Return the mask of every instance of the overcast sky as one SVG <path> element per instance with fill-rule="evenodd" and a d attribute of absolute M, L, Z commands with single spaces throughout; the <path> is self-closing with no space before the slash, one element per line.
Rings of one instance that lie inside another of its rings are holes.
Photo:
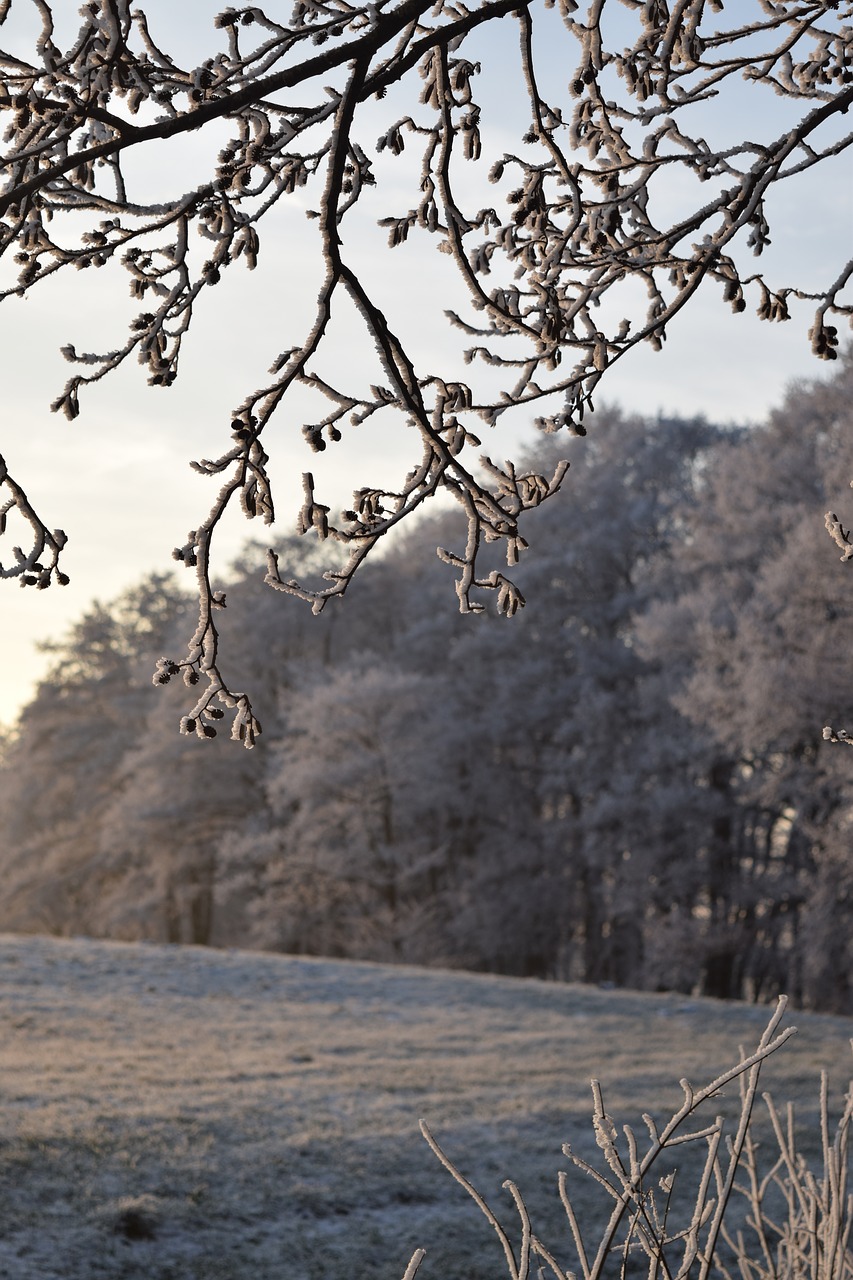
<path fill-rule="evenodd" d="M 70 341 L 80 350 L 112 349 L 122 341 L 127 321 L 135 313 L 121 269 L 83 272 L 39 286 L 24 299 L 7 299 L 0 308 L 3 403 L 0 451 L 46 521 L 70 535 L 64 562 L 72 585 L 41 592 L 0 581 L 0 721 L 10 722 L 46 668 L 36 643 L 60 634 L 95 598 L 108 600 L 147 571 L 172 567 L 170 552 L 206 514 L 215 484 L 190 472 L 189 459 L 217 455 L 229 446 L 230 411 L 248 391 L 264 382 L 269 364 L 279 351 L 299 341 L 316 294 L 320 267 L 305 207 L 317 198 L 295 197 L 263 236 L 259 268 L 252 275 L 237 265 L 204 302 L 185 345 L 178 382 L 168 390 L 147 387 L 143 370 L 133 363 L 81 397 L 82 414 L 73 424 L 48 411 L 71 371 L 58 349 Z M 828 373 L 809 350 L 810 309 L 802 304 L 787 325 L 760 323 L 750 309 L 736 317 L 715 287 L 706 287 L 670 327 L 663 353 L 638 348 L 610 371 L 603 396 L 644 414 L 703 414 L 719 422 L 759 421 L 779 402 L 788 380 Z M 314 471 L 323 500 L 342 506 L 359 484 L 398 482 L 420 454 L 407 429 L 362 426 L 340 447 L 312 456 L 302 444 L 299 412 L 281 414 L 269 439 L 279 523 L 272 533 L 233 518 L 218 539 L 223 570 L 246 536 L 268 538 L 293 529 L 304 469 Z M 773 242 L 759 264 L 770 283 L 824 285 L 836 277 L 849 249 L 853 212 L 853 179 L 847 157 L 826 173 L 794 181 L 769 206 Z M 429 367 L 430 353 L 456 341 L 439 318 L 451 286 L 442 274 L 448 262 L 416 237 L 395 257 L 384 250 L 385 231 L 363 243 L 364 268 L 381 281 L 392 318 L 412 336 Z M 163 147 L 137 163 L 136 181 L 187 189 L 189 171 L 201 173 L 222 142 L 221 125 Z M 788 120 L 786 103 L 772 95 L 747 99 L 772 137 Z M 197 14 L 208 16 L 222 6 L 201 0 L 182 2 L 180 40 L 190 45 L 199 28 Z M 339 319 L 341 359 L 356 366 L 373 356 L 360 350 L 358 335 L 345 315 Z M 511 58 L 494 44 L 506 128 L 512 126 Z M 494 457 L 508 456 L 530 429 L 512 425 L 483 440 Z M 401 168 L 398 189 L 382 187 L 387 212 L 403 212 L 415 202 Z M 500 148 L 500 121 L 483 149 L 486 169 L 494 158 L 489 142 Z M 418 306 L 405 305 L 412 277 L 418 282 Z M 726 109 L 729 124 L 745 106 L 734 98 Z M 839 506 L 848 479 L 839 477 Z M 282 608 L 306 607 L 283 599 Z"/>

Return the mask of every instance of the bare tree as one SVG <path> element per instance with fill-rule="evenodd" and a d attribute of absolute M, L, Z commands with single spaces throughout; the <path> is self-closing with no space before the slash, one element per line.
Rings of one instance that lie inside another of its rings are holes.
<path fill-rule="evenodd" d="M 213 507 L 174 555 L 199 575 L 200 618 L 185 659 L 161 659 L 154 680 L 164 684 L 178 674 L 204 691 L 182 722 L 183 731 L 212 737 L 226 707 L 234 710 L 232 736 L 250 747 L 259 729 L 248 694 L 234 690 L 220 672 L 215 613 L 226 602 L 212 582 L 211 538 L 227 506 L 237 500 L 248 518 L 274 519 L 265 429 L 298 387 L 327 396 L 329 411 L 302 427 L 308 446 L 321 451 L 350 427 L 377 414 L 415 429 L 420 454 L 397 489 L 361 488 L 338 518 L 317 496 L 307 472 L 298 528 L 344 544 L 349 559 L 334 563 L 317 589 L 282 574 L 270 549 L 265 579 L 272 589 L 310 601 L 315 612 L 344 591 L 377 542 L 441 489 L 461 505 L 468 528 L 464 548 L 438 552 L 455 569 L 461 611 L 480 611 L 487 590 L 510 616 L 525 602 L 510 576 L 477 568 L 482 541 L 502 541 L 510 568 L 525 547 L 520 516 L 559 490 L 566 465 L 543 477 L 468 456 L 479 447 L 474 420 L 492 424 L 513 409 L 550 431 L 584 432 L 583 417 L 609 367 L 640 342 L 660 349 L 669 325 L 705 280 L 716 283 L 735 312 L 753 302 L 764 320 L 786 321 L 792 297 L 814 302 L 811 344 L 817 357 L 833 359 L 853 261 L 818 292 L 792 280 L 770 281 L 738 262 L 738 245 L 760 255 L 771 235 L 766 200 L 774 186 L 844 152 L 853 137 L 840 126 L 853 99 L 853 5 L 832 0 L 757 1 L 732 8 L 728 25 L 719 25 L 722 0 L 557 0 L 370 0 L 297 0 L 288 19 L 279 4 L 225 9 L 214 18 L 222 49 L 198 64 L 182 66 L 167 50 L 170 18 L 161 33 L 127 0 L 89 0 L 77 35 L 62 44 L 47 0 L 1 0 L 0 22 L 31 9 L 43 25 L 30 56 L 1 52 L 0 108 L 6 119 L 0 188 L 0 252 L 21 269 L 0 296 L 21 295 L 64 268 L 100 267 L 118 258 L 141 305 L 124 342 L 101 354 L 63 348 L 75 371 L 52 407 L 75 418 L 81 391 L 136 354 L 154 385 L 171 385 L 198 299 L 238 259 L 255 268 L 263 219 L 296 192 L 311 200 L 324 272 L 315 314 L 299 344 L 275 355 L 267 384 L 248 393 L 227 420 L 231 439 L 219 456 L 192 464 L 202 473 L 224 477 Z M 424 232 L 451 261 L 468 292 L 468 306 L 446 312 L 467 345 L 434 368 L 401 333 L 402 317 L 386 316 L 378 287 L 343 245 L 343 231 L 361 216 L 376 221 L 376 188 L 389 158 L 416 150 L 409 207 L 381 211 L 391 248 Z M 129 154 L 225 120 L 232 133 L 205 182 L 168 200 L 148 200 L 126 169 Z M 517 30 L 517 76 L 529 103 L 517 126 L 518 150 L 482 156 L 492 110 L 476 89 L 497 23 Z M 343 387 L 311 366 L 329 340 L 332 310 L 348 299 L 378 352 L 382 376 L 371 385 Z M 30 523 L 34 544 L 1 573 L 40 588 L 65 579 L 57 564 L 64 534 L 48 529 L 1 462 L 0 530 L 13 507 Z M 749 137 L 725 136 L 730 117 L 704 108 L 733 80 L 745 81 L 757 104 L 771 90 L 787 101 L 781 134 Z M 674 218 L 666 196 L 675 173 L 694 204 Z M 495 192 L 484 204 L 476 178 L 487 171 Z M 637 312 L 636 285 L 648 295 Z"/>

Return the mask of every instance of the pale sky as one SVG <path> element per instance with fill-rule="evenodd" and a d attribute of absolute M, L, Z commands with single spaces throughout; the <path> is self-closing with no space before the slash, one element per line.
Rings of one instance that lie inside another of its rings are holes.
<path fill-rule="evenodd" d="M 187 466 L 191 458 L 216 456 L 229 447 L 230 410 L 252 389 L 266 380 L 268 366 L 278 352 L 300 341 L 317 291 L 319 264 L 304 211 L 317 197 L 294 197 L 267 232 L 261 224 L 261 256 L 255 273 L 235 265 L 203 302 L 185 345 L 178 382 L 167 390 L 147 387 L 143 370 L 133 363 L 81 395 L 82 415 L 71 424 L 48 408 L 71 372 L 58 347 L 72 341 L 79 351 L 109 349 L 122 342 L 127 319 L 137 312 L 120 269 L 82 272 L 35 287 L 26 299 L 8 299 L 0 305 L 0 353 L 3 393 L 0 452 L 44 519 L 70 536 L 63 562 L 72 584 L 40 592 L 0 580 L 0 722 L 10 723 L 46 668 L 36 643 L 58 636 L 95 599 L 108 600 L 148 571 L 172 567 L 171 550 L 206 516 L 215 481 L 198 477 Z M 663 353 L 638 348 L 611 370 L 603 385 L 605 398 L 645 414 L 703 414 L 718 422 L 759 421 L 780 400 L 787 381 L 831 372 L 811 355 L 806 334 L 812 319 L 808 305 L 795 306 L 789 324 L 759 323 L 751 308 L 735 316 L 716 287 L 705 287 L 670 328 Z M 222 573 L 246 537 L 271 539 L 294 528 L 303 470 L 313 470 L 321 499 L 343 506 L 359 484 L 397 483 L 420 456 L 407 429 L 365 425 L 319 457 L 303 446 L 298 402 L 279 416 L 268 441 L 279 521 L 273 530 L 233 518 L 219 536 Z M 849 157 L 780 191 L 769 208 L 773 243 L 756 264 L 771 284 L 823 285 L 835 278 L 849 253 L 853 220 L 853 180 Z M 384 230 L 360 251 L 367 272 L 380 283 L 391 320 L 410 337 L 426 368 L 439 364 L 429 356 L 460 345 L 440 315 L 454 287 L 443 274 L 448 262 L 427 241 L 414 239 L 402 250 L 386 253 Z M 138 164 L 137 181 L 170 183 L 194 168 L 204 173 L 206 156 L 222 145 L 221 125 L 153 152 Z M 501 460 L 532 435 L 532 428 L 512 424 L 484 437 L 486 450 Z M 372 359 L 345 314 L 339 321 L 341 359 L 356 368 Z M 403 170 L 385 199 L 385 212 L 404 212 L 414 200 Z M 784 128 L 786 103 L 770 94 L 760 104 L 770 136 Z M 221 5 L 187 0 L 180 15 L 217 13 Z M 484 145 L 484 166 L 495 158 L 487 144 L 500 141 L 500 128 Z M 508 125 L 512 124 L 512 96 L 501 92 Z M 850 477 L 839 477 L 839 505 Z M 192 24 L 188 16 L 181 36 L 190 39 Z M 0 559 L 12 559 L 5 543 L 0 543 Z M 407 292 L 417 280 L 417 306 Z M 282 608 L 306 607 L 283 598 Z"/>

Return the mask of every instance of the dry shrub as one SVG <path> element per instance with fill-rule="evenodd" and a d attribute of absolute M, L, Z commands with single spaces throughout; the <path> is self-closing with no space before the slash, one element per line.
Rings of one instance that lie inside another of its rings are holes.
<path fill-rule="evenodd" d="M 702 1280 L 711 1275 L 735 1280 L 853 1280 L 853 1254 L 850 1249 L 853 1200 L 849 1187 L 849 1140 L 853 1108 L 853 1081 L 834 1132 L 830 1130 L 827 1076 L 822 1073 L 820 1103 L 821 1172 L 815 1172 L 798 1146 L 792 1103 L 782 1116 L 768 1093 L 762 1094 L 775 1143 L 776 1158 L 761 1171 L 756 1110 L 761 1065 L 795 1033 L 795 1028 L 777 1031 L 787 1003 L 782 996 L 755 1050 L 700 1090 L 682 1079 L 683 1102 L 661 1129 L 647 1113 L 642 1118 L 649 1135 L 641 1144 L 631 1126 L 623 1125 L 621 1138 L 605 1107 L 600 1083 L 593 1080 L 593 1128 L 604 1166 L 598 1169 L 566 1145 L 562 1150 L 574 1166 L 596 1182 L 612 1205 L 606 1225 L 593 1244 L 575 1212 L 565 1170 L 557 1178 L 575 1255 L 575 1271 L 566 1270 L 534 1232 L 521 1191 L 510 1179 L 503 1184 L 513 1199 L 522 1235 L 517 1248 L 488 1204 L 438 1144 L 424 1121 L 420 1123 L 425 1139 L 443 1165 L 466 1190 L 493 1227 L 502 1246 L 511 1280 L 577 1280 L 599 1280 L 606 1275 L 647 1275 L 650 1280 Z M 708 1120 L 708 1105 L 734 1080 L 739 1085 L 739 1106 L 728 1119 L 720 1113 Z M 417 1249 L 403 1279 L 413 1280 L 426 1253 Z M 677 1149 L 679 1167 L 664 1168 Z"/>

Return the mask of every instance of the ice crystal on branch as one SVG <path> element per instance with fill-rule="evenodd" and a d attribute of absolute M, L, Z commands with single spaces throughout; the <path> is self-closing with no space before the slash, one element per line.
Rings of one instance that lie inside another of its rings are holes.
<path fill-rule="evenodd" d="M 69 578 L 58 566 L 59 556 L 67 541 L 66 533 L 59 529 L 50 531 L 32 506 L 25 491 L 10 474 L 4 458 L 0 455 L 0 540 L 9 533 L 9 518 L 16 515 L 29 527 L 32 543 L 29 551 L 25 551 L 19 546 L 13 546 L 14 563 L 6 567 L 0 561 L 0 579 L 16 577 L 21 586 L 34 586 L 42 591 L 54 581 L 64 586 L 69 584 Z"/>
<path fill-rule="evenodd" d="M 670 324 L 704 281 L 715 283 L 734 312 L 752 305 L 766 321 L 786 321 L 792 297 L 815 302 L 811 342 L 817 357 L 835 359 L 839 321 L 849 318 L 850 262 L 827 290 L 810 291 L 808 282 L 743 274 L 735 248 L 744 245 L 759 259 L 772 238 L 771 188 L 842 153 L 852 140 L 837 127 L 853 102 L 853 5 L 823 0 L 724 7 L 714 0 L 529 3 L 507 0 L 352 3 L 341 0 L 299 0 L 287 19 L 282 7 L 230 6 L 215 16 L 216 54 L 184 66 L 170 52 L 169 18 L 160 30 L 126 0 L 93 0 L 82 7 L 78 35 L 63 48 L 46 0 L 9 0 L 0 7 L 0 29 L 14 12 L 33 10 L 42 28 L 29 56 L 0 51 L 0 105 L 4 145 L 0 200 L 0 249 L 20 270 L 3 295 L 22 294 L 55 272 L 121 263 L 140 307 L 123 342 L 101 354 L 62 349 L 76 370 L 52 406 L 74 419 L 82 392 L 135 355 L 152 385 L 169 387 L 178 375 L 182 346 L 200 299 L 236 263 L 264 267 L 262 220 L 300 189 L 318 226 L 324 273 L 316 310 L 299 344 L 275 359 L 267 385 L 249 392 L 229 417 L 232 446 L 195 469 L 224 476 L 217 500 L 178 558 L 197 571 L 201 613 L 183 669 L 207 680 L 207 692 L 182 726 L 209 737 L 212 699 L 236 711 L 234 734 L 250 746 L 258 729 L 246 694 L 232 692 L 219 671 L 210 542 L 220 518 L 235 497 L 247 518 L 274 519 L 268 424 L 299 387 L 320 392 L 331 406 L 323 421 L 302 425 L 307 445 L 320 452 L 378 411 L 418 434 L 420 456 L 397 489 L 363 488 L 338 519 L 307 482 L 298 528 L 349 547 L 349 562 L 328 572 L 320 589 L 280 577 L 271 549 L 266 580 L 274 589 L 309 601 L 317 612 L 344 590 L 376 544 L 441 489 L 461 505 L 468 532 L 464 549 L 439 553 L 457 571 L 460 608 L 477 612 L 490 592 L 507 615 L 524 604 L 520 590 L 501 573 L 477 571 L 481 542 L 503 540 L 511 567 L 525 546 L 518 519 L 561 487 L 562 470 L 549 481 L 467 461 L 474 418 L 490 426 L 510 411 L 534 418 L 544 430 L 585 434 L 584 416 L 609 368 L 640 342 L 660 350 Z M 410 204 L 380 217 L 392 250 L 420 235 L 451 260 L 470 297 L 470 311 L 447 310 L 451 324 L 476 340 L 464 354 L 473 376 L 463 385 L 451 367 L 432 367 L 380 305 L 377 286 L 345 248 L 342 227 L 362 216 L 374 221 L 386 166 L 384 152 L 410 183 Z M 202 184 L 164 200 L 148 201 L 124 172 L 127 155 L 225 120 L 232 133 Z M 713 101 L 728 80 L 746 81 L 755 95 L 771 89 L 797 107 L 797 119 L 776 138 L 733 136 L 710 142 L 699 130 L 695 108 Z M 497 23 L 518 29 L 517 74 L 528 104 L 515 122 L 518 149 L 486 155 L 494 108 L 480 92 Z M 323 379 L 308 365 L 335 343 L 331 311 L 347 299 L 379 354 L 384 382 L 367 390 Z M 58 548 L 21 498 L 13 499 L 35 531 L 34 574 L 15 568 L 22 581 L 49 582 Z M 671 221 L 664 215 L 666 183 L 679 172 L 705 184 L 693 210 Z M 645 286 L 647 308 L 617 322 L 604 302 L 633 280 Z M 477 207 L 465 177 L 483 160 L 497 190 L 490 207 Z M 410 110 L 399 116 L 388 107 L 377 139 L 377 105 L 398 85 L 409 91 Z M 555 52 L 570 73 L 559 99 L 542 67 Z M 204 262 L 190 250 L 202 236 Z"/>

